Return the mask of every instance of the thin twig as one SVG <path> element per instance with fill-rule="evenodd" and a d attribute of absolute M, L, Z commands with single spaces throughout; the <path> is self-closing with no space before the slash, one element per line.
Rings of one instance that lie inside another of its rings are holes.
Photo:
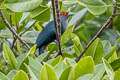
<path fill-rule="evenodd" d="M 115 16 L 120 16 L 120 13 L 116 13 L 116 14 L 113 15 Z"/>
<path fill-rule="evenodd" d="M 0 8 L 0 15 L 2 19 L 8 28 L 15 36 L 15 37 L 19 39 L 21 43 L 27 47 L 29 49 L 30 49 L 29 45 L 18 35 L 8 22 L 5 18 Z"/>
<path fill-rule="evenodd" d="M 15 37 L 13 33 L 12 32 L 14 40 L 13 41 L 11 48 L 13 50 L 15 42 Z M 12 28 L 12 15 L 10 13 L 10 25 Z"/>
<path fill-rule="evenodd" d="M 32 25 L 20 34 L 21 37 L 23 34 L 24 34 L 33 27 L 33 24 L 34 26 L 37 21 L 35 21 Z"/>
<path fill-rule="evenodd" d="M 96 39 L 102 32 L 109 24 L 113 19 L 115 17 L 114 14 L 116 13 L 117 9 L 117 1 L 116 1 L 114 9 L 112 13 L 112 14 L 105 23 L 99 30 L 96 34 L 88 44 L 85 48 L 80 55 L 76 60 L 77 63 L 85 53 L 86 51 L 89 47 Z"/>
<path fill-rule="evenodd" d="M 60 40 L 61 36 L 61 34 L 60 30 L 61 32 L 60 27 L 60 19 L 59 10 L 57 2 L 56 3 L 56 7 L 57 17 L 56 19 L 55 8 L 55 2 L 56 1 L 52 0 L 52 4 L 53 12 L 54 21 L 56 33 L 56 37 L 58 45 L 59 50 L 58 48 L 59 52 L 58 55 L 62 55 L 61 46 L 61 38 Z"/>

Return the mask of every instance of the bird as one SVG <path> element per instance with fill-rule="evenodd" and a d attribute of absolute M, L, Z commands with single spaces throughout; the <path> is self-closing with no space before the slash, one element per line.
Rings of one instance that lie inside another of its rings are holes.
<path fill-rule="evenodd" d="M 39 34 L 37 38 L 35 43 L 36 45 L 36 49 L 39 49 L 39 55 L 45 52 L 43 51 L 45 50 L 47 45 L 50 43 L 55 41 L 56 39 L 56 33 L 55 28 L 54 21 L 50 21 L 42 30 Z M 69 12 L 64 11 L 60 13 L 61 24 L 60 29 L 61 27 L 61 35 L 65 32 L 68 22 L 69 15 L 70 16 L 74 14 L 69 14 Z"/>

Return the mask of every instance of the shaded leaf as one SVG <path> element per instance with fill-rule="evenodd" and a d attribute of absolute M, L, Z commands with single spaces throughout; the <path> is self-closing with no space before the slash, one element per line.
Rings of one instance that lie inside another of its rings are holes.
<path fill-rule="evenodd" d="M 103 58 L 103 63 L 106 71 L 110 80 L 113 80 L 115 75 L 115 74 L 112 68 L 108 62 Z"/>
<path fill-rule="evenodd" d="M 44 65 L 41 70 L 40 75 L 40 80 L 58 80 L 55 72 L 48 64 L 44 64 Z"/>
<path fill-rule="evenodd" d="M 50 19 L 50 8 L 48 7 L 44 7 L 40 6 L 31 11 L 30 17 L 36 20 L 43 22 L 49 21 Z"/>

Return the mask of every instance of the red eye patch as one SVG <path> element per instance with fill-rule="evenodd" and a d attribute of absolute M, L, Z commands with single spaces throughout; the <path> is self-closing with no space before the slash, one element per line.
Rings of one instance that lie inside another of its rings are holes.
<path fill-rule="evenodd" d="M 62 16 L 67 16 L 69 14 L 67 12 L 63 12 L 59 15 Z"/>

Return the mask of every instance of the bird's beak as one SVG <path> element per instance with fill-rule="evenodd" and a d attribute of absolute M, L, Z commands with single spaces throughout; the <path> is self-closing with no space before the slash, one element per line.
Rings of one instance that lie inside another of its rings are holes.
<path fill-rule="evenodd" d="M 73 16 L 75 14 L 71 12 L 69 12 L 68 15 L 68 17 Z"/>

